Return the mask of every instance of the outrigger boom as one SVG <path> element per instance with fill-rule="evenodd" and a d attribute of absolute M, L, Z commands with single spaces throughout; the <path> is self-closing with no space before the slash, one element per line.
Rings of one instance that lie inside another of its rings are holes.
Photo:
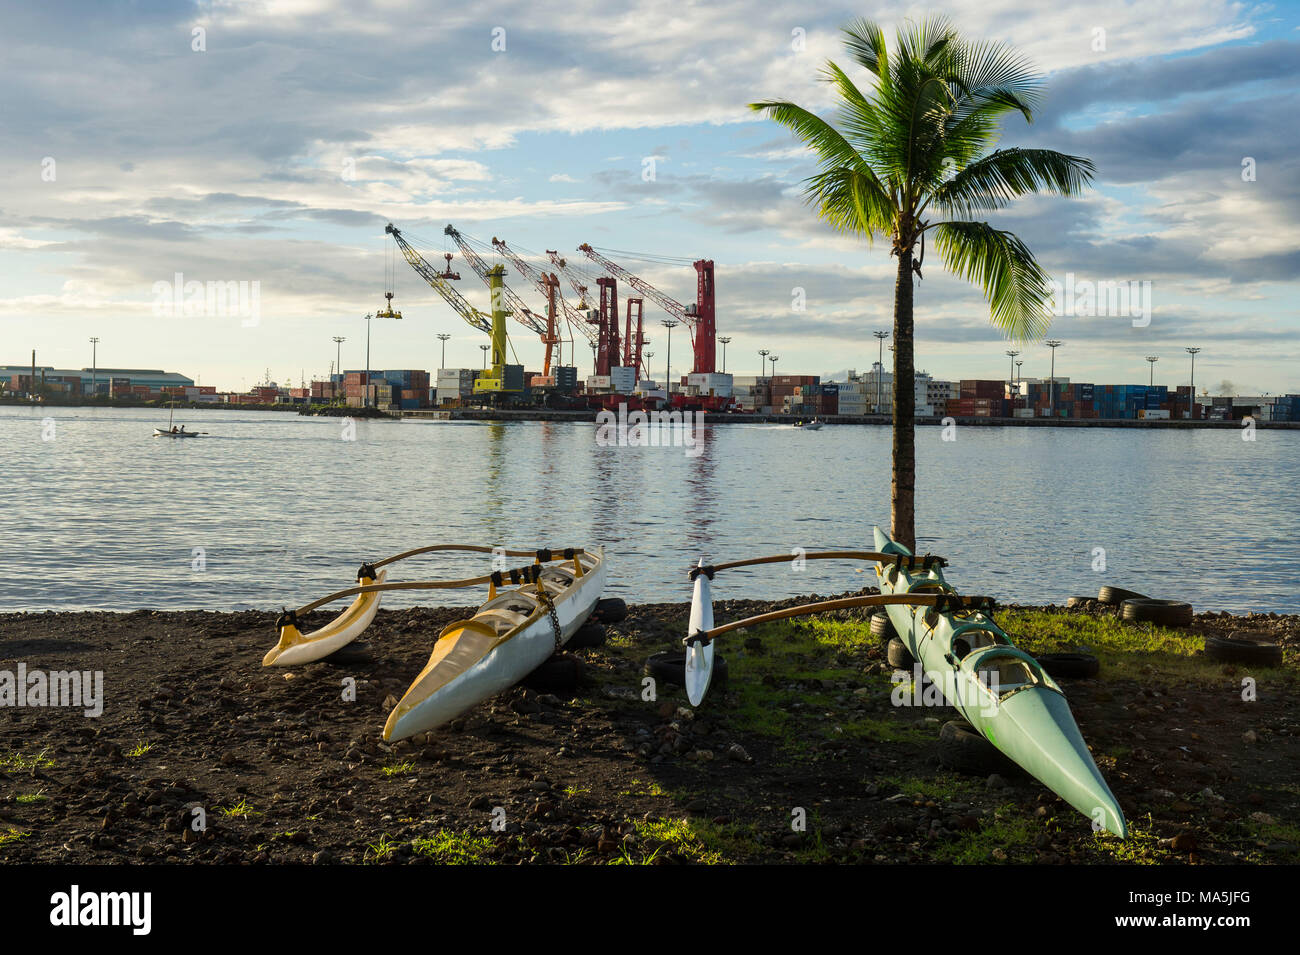
<path fill-rule="evenodd" d="M 876 563 L 881 593 L 828 600 L 766 613 L 714 627 L 710 584 L 716 572 L 739 567 L 786 562 L 793 558 L 789 553 L 706 566 L 702 558 L 691 571 L 694 593 L 686 644 L 685 683 L 691 705 L 702 703 L 710 682 L 715 638 L 725 633 L 768 622 L 829 611 L 876 606 L 884 606 L 897 633 L 929 678 L 969 723 L 1003 753 L 1093 821 L 1093 825 L 1125 837 L 1128 831 L 1122 811 L 1091 757 L 1059 687 L 1032 656 L 1016 648 L 991 617 L 996 604 L 991 597 L 962 597 L 945 581 L 941 570 L 948 562 L 932 555 L 915 556 L 876 528 L 876 551 L 832 551 L 797 555 L 802 559 L 868 560 Z"/>

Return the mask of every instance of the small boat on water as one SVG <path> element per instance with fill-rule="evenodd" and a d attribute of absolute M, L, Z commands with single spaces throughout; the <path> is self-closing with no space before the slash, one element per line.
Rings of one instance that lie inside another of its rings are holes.
<path fill-rule="evenodd" d="M 373 621 L 383 593 L 390 590 L 443 589 L 488 585 L 488 599 L 471 618 L 453 623 L 440 632 L 428 662 L 388 716 L 383 735 L 386 740 L 400 739 L 441 726 L 471 707 L 519 682 L 556 652 L 587 622 L 601 598 L 607 574 L 603 547 L 592 553 L 580 548 L 503 552 L 508 557 L 533 557 L 533 564 L 472 578 L 446 581 L 387 582 L 387 564 L 432 551 L 462 551 L 493 553 L 492 547 L 469 545 L 430 545 L 361 566 L 356 586 L 329 595 L 296 610 L 284 612 L 277 622 L 279 641 L 263 658 L 263 666 L 292 666 L 320 660 L 354 641 Z M 345 611 L 319 629 L 305 634 L 300 629 L 300 617 L 324 605 L 351 596 L 355 598 Z"/>
<path fill-rule="evenodd" d="M 184 425 L 178 427 L 174 425 L 173 421 L 174 415 L 174 402 L 170 404 L 169 417 L 169 423 L 166 429 L 155 428 L 153 432 L 153 437 L 182 438 L 193 438 L 207 433 L 205 432 L 186 431 Z"/>
<path fill-rule="evenodd" d="M 713 626 L 711 582 L 717 572 L 737 567 L 790 561 L 788 553 L 709 566 L 702 561 L 692 570 L 694 593 L 686 645 L 685 684 L 691 705 L 698 705 L 708 691 L 713 659 L 713 641 L 724 633 L 762 623 L 820 612 L 870 606 L 884 607 L 895 630 L 924 673 L 968 723 L 990 743 L 1101 828 L 1126 838 L 1127 826 L 1122 811 L 1093 760 L 1068 707 L 1063 691 L 1033 657 L 1013 646 L 1008 636 L 992 619 L 993 601 L 986 597 L 962 597 L 943 579 L 943 558 L 914 555 L 876 527 L 874 552 L 805 553 L 803 559 L 850 559 L 875 561 L 881 594 L 837 599 L 771 612 L 720 626 Z"/>

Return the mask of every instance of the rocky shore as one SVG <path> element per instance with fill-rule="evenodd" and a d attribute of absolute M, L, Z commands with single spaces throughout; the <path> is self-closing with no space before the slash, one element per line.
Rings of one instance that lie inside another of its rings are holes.
<path fill-rule="evenodd" d="M 559 692 L 518 687 L 472 710 L 442 732 L 389 746 L 379 736 L 388 709 L 423 665 L 438 631 L 466 610 L 422 608 L 381 612 L 363 641 L 331 659 L 293 670 L 262 669 L 260 657 L 274 642 L 274 614 L 198 612 L 0 614 L 0 671 L 101 671 L 103 714 L 90 717 L 72 706 L 0 709 L 0 863 L 329 863 L 1028 862 L 1294 863 L 1300 860 L 1300 690 L 1296 670 L 1300 618 L 1199 614 L 1188 631 L 1125 627 L 1108 607 L 1008 608 L 1004 624 L 1030 652 L 1090 649 L 1102 659 L 1101 675 L 1065 685 L 1077 721 L 1133 825 L 1129 842 L 1092 833 L 1087 820 L 1030 778 L 957 775 L 936 764 L 938 730 L 952 710 L 898 707 L 882 648 L 860 613 L 844 612 L 813 622 L 771 625 L 724 644 L 730 684 L 693 709 L 677 687 L 660 685 L 648 700 L 642 665 L 649 654 L 678 647 L 688 607 L 674 604 L 634 606 L 599 648 L 579 651 L 582 684 Z M 1207 660 L 1197 647 L 1206 635 L 1243 631 L 1271 635 L 1286 648 L 1285 666 L 1257 671 Z M 736 600 L 717 605 L 719 622 L 788 605 Z"/>

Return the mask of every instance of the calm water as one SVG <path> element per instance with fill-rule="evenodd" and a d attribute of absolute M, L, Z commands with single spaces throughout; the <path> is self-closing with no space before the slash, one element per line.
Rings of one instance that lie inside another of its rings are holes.
<path fill-rule="evenodd" d="M 341 441 L 341 421 L 262 412 L 179 410 L 176 420 L 212 436 L 182 441 L 151 438 L 158 414 L 124 410 L 4 409 L 0 419 L 0 610 L 187 608 L 226 610 L 296 605 L 349 584 L 358 563 L 435 541 L 496 544 L 517 548 L 605 545 L 611 558 L 611 591 L 632 600 L 688 600 L 686 568 L 698 554 L 716 561 L 803 548 L 871 547 L 871 525 L 888 523 L 889 431 L 883 428 L 841 426 L 810 434 L 782 426 L 726 425 L 707 428 L 698 457 L 677 448 L 597 447 L 594 424 L 358 422 L 355 441 Z M 963 429 L 947 444 L 936 427 L 918 430 L 918 526 L 922 548 L 951 558 L 950 579 L 962 590 L 1022 602 L 1059 601 L 1111 581 L 1152 595 L 1188 599 L 1199 609 L 1300 611 L 1299 433 L 1261 431 L 1253 444 L 1231 431 L 1156 432 L 1110 429 Z M 715 597 L 768 597 L 853 590 L 874 579 L 845 565 L 813 564 L 801 575 L 783 565 L 719 577 Z M 483 574 L 487 557 L 436 555 L 396 566 L 402 578 Z M 384 606 L 476 603 L 479 592 L 385 595 Z M 1093 550 L 1104 547 L 1107 571 L 1093 572 Z M 194 548 L 203 549 L 205 570 L 192 569 Z M 41 438 L 46 417 L 54 419 L 53 441 Z"/>

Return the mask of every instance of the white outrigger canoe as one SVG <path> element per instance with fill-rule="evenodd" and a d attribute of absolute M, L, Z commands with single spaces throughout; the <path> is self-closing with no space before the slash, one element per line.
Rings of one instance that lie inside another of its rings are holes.
<path fill-rule="evenodd" d="M 470 618 L 449 625 L 441 632 L 428 662 L 389 715 L 382 734 L 386 740 L 398 740 L 442 726 L 475 705 L 516 684 L 560 649 L 591 615 L 601 597 L 605 583 L 606 565 L 602 546 L 595 554 L 573 553 L 570 562 L 554 567 L 533 564 L 525 575 L 511 572 L 510 581 L 522 585 L 497 594 L 496 587 L 503 579 L 494 580 L 488 601 Z"/>
<path fill-rule="evenodd" d="M 914 555 L 875 528 L 875 552 L 840 551 L 802 554 L 803 559 L 848 559 L 876 561 L 881 594 L 830 600 L 763 614 L 720 626 L 713 626 L 710 582 L 716 572 L 736 567 L 791 561 L 788 553 L 712 566 L 701 563 L 691 571 L 695 584 L 690 629 L 686 638 L 686 682 L 689 702 L 699 706 L 708 691 L 715 639 L 726 632 L 790 617 L 865 606 L 883 606 L 900 637 L 929 678 L 969 723 L 998 749 L 1074 807 L 1093 819 L 1094 825 L 1126 838 L 1127 828 L 1123 813 L 1088 751 L 1061 690 L 1033 657 L 1012 646 L 1009 637 L 991 619 L 993 601 L 985 597 L 961 597 L 942 577 L 942 558 Z"/>
<path fill-rule="evenodd" d="M 279 641 L 263 658 L 263 666 L 293 666 L 321 660 L 355 640 L 374 621 L 383 592 L 394 590 L 459 588 L 488 584 L 488 599 L 473 617 L 442 629 L 430 659 L 389 716 L 383 738 L 396 740 L 441 726 L 474 705 L 519 682 L 560 648 L 587 622 L 602 595 L 607 574 L 603 547 L 591 554 L 577 547 L 563 550 L 511 551 L 471 545 L 430 545 L 361 566 L 355 586 L 327 596 L 295 610 L 286 610 L 277 621 Z M 535 559 L 531 565 L 462 580 L 387 582 L 387 564 L 432 551 L 467 551 Z M 321 606 L 350 596 L 355 598 L 346 610 L 318 630 L 303 634 L 299 617 Z"/>

